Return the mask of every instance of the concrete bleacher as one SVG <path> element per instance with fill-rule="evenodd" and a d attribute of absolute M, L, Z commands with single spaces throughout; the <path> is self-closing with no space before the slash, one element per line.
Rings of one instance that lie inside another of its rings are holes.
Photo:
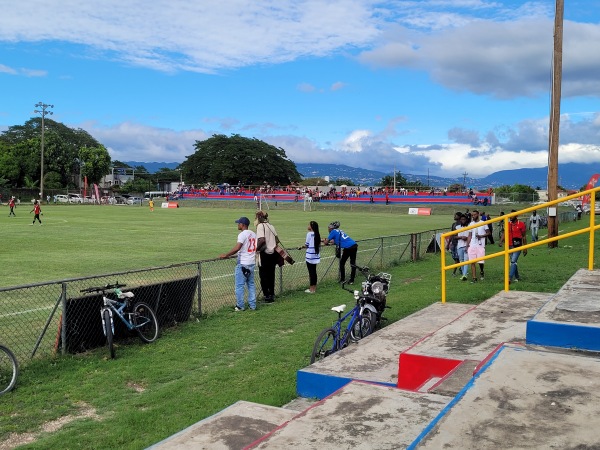
<path fill-rule="evenodd" d="M 435 304 L 384 328 L 354 345 L 299 371 L 297 375 L 297 389 L 299 396 L 312 400 L 296 409 L 268 407 L 241 402 L 157 444 L 152 448 L 169 449 L 177 448 L 270 449 L 296 448 L 309 449 L 337 448 L 344 449 L 453 448 L 457 449 L 510 448 L 600 448 L 600 439 L 593 424 L 600 423 L 600 357 L 590 348 L 574 344 L 595 342 L 600 309 L 600 271 L 580 270 L 555 294 L 530 293 L 519 291 L 502 292 L 477 306 L 458 304 Z"/>

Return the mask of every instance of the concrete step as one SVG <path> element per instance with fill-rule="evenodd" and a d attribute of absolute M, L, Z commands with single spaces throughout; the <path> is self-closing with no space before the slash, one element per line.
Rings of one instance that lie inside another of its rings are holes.
<path fill-rule="evenodd" d="M 500 293 L 463 314 L 460 318 L 431 334 L 400 354 L 399 361 L 399 375 L 397 387 L 410 390 L 422 391 L 431 386 L 437 388 L 436 392 L 454 395 L 472 378 L 474 372 L 468 372 L 470 367 L 474 369 L 493 354 L 499 346 L 506 342 L 514 342 L 525 343 L 527 322 L 551 296 L 550 294 L 511 291 Z"/>
<path fill-rule="evenodd" d="M 298 371 L 297 376 L 297 389 L 298 395 L 309 398 L 313 397 L 321 399 L 334 392 L 352 380 L 363 380 L 395 386 L 398 380 L 398 358 L 400 353 L 413 346 L 425 337 L 435 332 L 474 308 L 472 305 L 449 303 L 444 304 L 436 303 L 401 320 L 387 326 L 364 339 L 318 362 Z"/>
<path fill-rule="evenodd" d="M 361 382 L 351 382 L 341 389 L 253 444 L 248 449 L 285 449 L 294 448 L 306 450 L 341 449 L 364 450 L 377 449 L 381 450 L 406 448 L 422 431 L 423 425 L 433 420 L 448 404 L 451 398 L 438 395 L 407 392 L 391 387 Z"/>
<path fill-rule="evenodd" d="M 499 351 L 464 389 L 453 406 L 447 409 L 426 427 L 423 422 L 424 433 L 415 443 L 416 448 L 433 450 L 444 449 L 479 450 L 504 448 L 535 449 L 595 449 L 600 448 L 600 438 L 597 431 L 600 414 L 600 359 L 597 354 L 556 353 L 519 347 L 504 346 Z"/>
<path fill-rule="evenodd" d="M 527 324 L 527 344 L 567 348 L 574 348 L 593 351 L 600 351 L 600 271 L 596 270 L 592 271 L 580 269 L 565 284 L 540 310 Z"/>
<path fill-rule="evenodd" d="M 191 449 L 198 450 L 202 449 L 211 450 L 240 450 L 294 417 L 299 412 L 289 409 L 280 408 L 243 401 L 239 401 L 214 415 L 196 423 L 174 435 L 154 445 L 149 449 L 158 450 Z"/>

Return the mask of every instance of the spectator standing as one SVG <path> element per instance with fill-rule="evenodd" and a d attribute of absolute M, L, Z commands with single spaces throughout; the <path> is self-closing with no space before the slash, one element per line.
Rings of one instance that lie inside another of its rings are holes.
<path fill-rule="evenodd" d="M 460 262 L 460 260 L 457 252 L 458 236 L 456 235 L 451 236 L 446 245 L 446 250 L 450 251 L 453 260 L 455 264 Z M 451 231 L 455 231 L 460 224 L 460 220 L 462 216 L 461 212 L 456 212 L 454 216 L 454 221 L 451 226 Z M 457 268 L 454 267 L 452 275 L 456 277 Z"/>
<path fill-rule="evenodd" d="M 579 220 L 581 220 L 583 209 L 581 204 L 579 204 L 576 206 L 577 218 Z"/>
<path fill-rule="evenodd" d="M 9 217 L 14 216 L 16 217 L 15 212 L 14 214 L 15 202 L 15 198 L 16 197 L 12 196 L 9 201 L 9 203 L 8 203 L 10 208 Z"/>
<path fill-rule="evenodd" d="M 317 280 L 317 264 L 320 263 L 320 250 L 321 238 L 318 223 L 314 221 L 310 221 L 308 227 L 305 244 L 298 249 L 306 248 L 306 263 L 309 275 L 309 289 L 305 289 L 305 293 L 313 294 L 316 292 Z"/>
<path fill-rule="evenodd" d="M 225 259 L 237 254 L 237 264 L 235 270 L 235 288 L 236 302 L 235 311 L 244 311 L 245 307 L 244 297 L 246 287 L 248 292 L 248 304 L 251 310 L 256 310 L 256 296 L 254 279 L 256 244 L 256 234 L 252 231 L 248 229 L 250 222 L 247 217 L 242 217 L 234 222 L 238 225 L 239 232 L 236 244 L 229 252 L 220 255 L 220 259 Z"/>
<path fill-rule="evenodd" d="M 470 230 L 459 232 L 457 236 L 457 250 L 459 262 L 464 262 L 469 260 L 468 256 L 467 247 L 468 238 L 470 234 Z M 469 225 L 468 220 L 466 215 L 460 214 L 460 223 L 456 227 L 457 230 L 467 227 Z M 461 275 L 462 273 L 461 280 L 466 282 L 468 275 L 468 265 L 463 265 L 460 269 Z"/>
<path fill-rule="evenodd" d="M 517 248 L 526 245 L 526 229 L 527 231 L 526 224 L 519 220 L 517 216 L 513 216 L 509 224 L 508 236 L 509 240 L 509 249 Z M 512 283 L 520 280 L 518 269 L 517 262 L 522 251 L 517 251 L 510 254 L 510 266 L 509 281 Z M 527 249 L 523 250 L 523 255 L 527 256 Z M 510 212 L 516 212 L 514 209 Z"/>
<path fill-rule="evenodd" d="M 149 207 L 150 211 L 154 211 L 154 202 L 152 198 L 150 198 L 149 201 Z"/>
<path fill-rule="evenodd" d="M 490 244 L 494 244 L 493 231 L 493 226 L 491 223 L 487 225 L 489 229 L 490 233 L 487 237 L 486 239 Z M 482 210 L 481 216 L 481 220 L 483 221 L 487 221 L 491 219 L 491 216 L 483 211 Z"/>
<path fill-rule="evenodd" d="M 29 225 L 34 225 L 36 220 L 38 220 L 39 224 L 42 225 L 42 223 L 40 219 L 40 214 L 42 214 L 41 210 L 40 201 L 39 203 L 37 199 L 34 202 L 33 208 L 31 212 L 29 213 L 34 212 L 34 217 L 33 222 Z"/>
<path fill-rule="evenodd" d="M 471 266 L 472 283 L 477 282 L 476 260 L 485 256 L 485 246 L 486 238 L 490 233 L 488 227 L 479 225 L 481 221 L 477 210 L 473 210 L 471 214 L 472 222 L 468 225 L 478 225 L 477 227 L 471 230 L 467 241 L 468 249 L 468 256 L 470 261 L 472 261 Z M 484 281 L 484 260 L 480 260 L 478 263 L 480 270 L 480 280 Z"/>
<path fill-rule="evenodd" d="M 261 284 L 261 288 L 266 302 L 270 303 L 274 302 L 275 296 L 274 292 L 275 288 L 275 268 L 278 256 L 274 249 L 279 241 L 277 233 L 273 225 L 269 223 L 268 213 L 259 210 L 256 213 L 255 223 L 257 231 L 257 244 L 259 271 L 259 275 Z"/>
<path fill-rule="evenodd" d="M 499 244 L 498 242 L 499 247 L 503 247 L 504 243 L 504 220 L 502 220 L 498 222 L 499 242 Z M 504 211 L 501 211 L 499 217 L 501 217 L 505 215 Z"/>
<path fill-rule="evenodd" d="M 340 257 L 339 269 L 340 273 L 340 282 L 345 282 L 345 265 L 347 260 L 350 259 L 351 270 L 350 279 L 348 280 L 348 284 L 353 284 L 355 279 L 356 271 L 356 258 L 358 246 L 356 242 L 340 229 L 340 221 L 334 221 L 328 225 L 329 234 L 325 241 L 326 244 L 333 244 L 340 249 L 341 254 Z"/>
<path fill-rule="evenodd" d="M 532 242 L 537 242 L 538 240 L 538 234 L 540 222 L 540 218 L 537 214 L 537 211 L 533 211 L 529 219 L 529 226 L 531 233 L 531 238 Z"/>

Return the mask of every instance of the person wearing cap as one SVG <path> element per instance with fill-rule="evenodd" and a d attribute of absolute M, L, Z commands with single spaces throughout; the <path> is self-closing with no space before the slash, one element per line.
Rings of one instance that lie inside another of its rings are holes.
<path fill-rule="evenodd" d="M 345 265 L 347 260 L 350 259 L 351 269 L 350 279 L 348 280 L 348 284 L 353 284 L 356 273 L 356 260 L 358 244 L 344 232 L 339 229 L 340 225 L 339 221 L 334 221 L 328 225 L 329 235 L 323 242 L 327 245 L 333 244 L 340 248 L 341 252 L 339 267 L 340 277 L 340 282 L 345 282 Z"/>
<path fill-rule="evenodd" d="M 242 217 L 234 222 L 238 224 L 239 233 L 236 244 L 229 252 L 220 255 L 220 259 L 225 259 L 237 254 L 237 264 L 235 270 L 235 288 L 236 302 L 235 311 L 244 311 L 245 307 L 244 296 L 246 286 L 248 291 L 248 305 L 251 310 L 256 310 L 256 295 L 254 279 L 256 244 L 256 235 L 253 231 L 249 230 L 250 220 L 246 217 Z"/>

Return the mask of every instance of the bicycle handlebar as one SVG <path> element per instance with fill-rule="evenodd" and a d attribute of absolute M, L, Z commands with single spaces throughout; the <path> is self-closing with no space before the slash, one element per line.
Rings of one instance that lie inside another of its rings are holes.
<path fill-rule="evenodd" d="M 93 292 L 104 292 L 112 289 L 116 289 L 127 286 L 125 285 L 127 284 L 121 284 L 117 282 L 117 283 L 112 284 L 108 284 L 104 286 L 94 287 L 89 287 L 81 290 L 80 292 L 90 293 Z"/>

